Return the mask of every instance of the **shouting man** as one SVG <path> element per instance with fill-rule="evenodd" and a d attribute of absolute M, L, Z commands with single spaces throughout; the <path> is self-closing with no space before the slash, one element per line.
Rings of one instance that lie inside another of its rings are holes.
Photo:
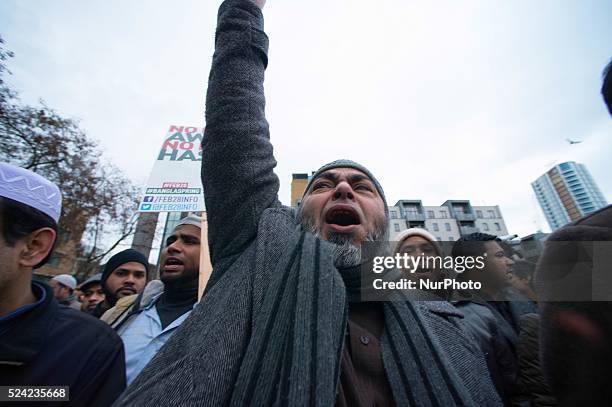
<path fill-rule="evenodd" d="M 360 303 L 360 278 L 361 242 L 384 242 L 387 234 L 387 208 L 382 187 L 368 169 L 347 159 L 326 164 L 315 173 L 305 191 L 299 213 L 281 205 L 277 197 L 279 182 L 273 170 L 276 165 L 264 112 L 263 84 L 268 41 L 263 31 L 262 0 L 226 0 L 219 9 L 215 52 L 209 79 L 206 106 L 206 135 L 203 142 L 202 176 L 209 226 L 209 244 L 213 271 L 200 305 L 127 389 L 117 405 L 212 405 L 324 405 L 497 405 L 499 401 L 488 374 L 482 354 L 453 322 L 461 315 L 450 305 L 397 302 Z"/>
<path fill-rule="evenodd" d="M 110 324 L 119 334 L 124 342 L 126 358 L 126 376 L 129 385 L 144 367 L 190 314 L 197 300 L 199 272 L 201 224 L 201 218 L 191 215 L 179 222 L 167 239 L 160 257 L 160 273 L 161 283 L 157 280 L 151 281 L 139 296 L 135 295 L 121 298 L 113 308 L 103 315 L 102 320 Z"/>

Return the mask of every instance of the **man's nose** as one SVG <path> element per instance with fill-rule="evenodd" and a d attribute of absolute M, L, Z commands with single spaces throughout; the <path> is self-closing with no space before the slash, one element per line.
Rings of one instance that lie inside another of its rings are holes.
<path fill-rule="evenodd" d="M 168 253 L 170 254 L 179 253 L 181 252 L 181 248 L 180 244 L 178 240 L 176 240 L 176 241 L 170 244 L 167 248 Z"/>
<path fill-rule="evenodd" d="M 342 182 L 338 183 L 334 192 L 333 199 L 335 200 L 342 199 L 346 199 L 353 200 L 354 198 L 353 190 L 349 183 L 345 181 L 340 181 Z"/>
<path fill-rule="evenodd" d="M 135 277 L 133 273 L 131 273 L 126 277 L 126 281 L 125 279 L 124 284 L 128 284 L 132 285 L 135 284 Z"/>

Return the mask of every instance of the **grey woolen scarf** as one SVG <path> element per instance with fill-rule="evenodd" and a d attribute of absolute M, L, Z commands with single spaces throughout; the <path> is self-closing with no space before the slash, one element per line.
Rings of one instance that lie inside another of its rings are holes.
<path fill-rule="evenodd" d="M 341 357 L 348 316 L 348 293 L 360 291 L 359 266 L 342 269 L 335 268 L 329 244 L 298 226 L 285 250 L 286 257 L 280 261 L 267 290 L 261 310 L 254 316 L 253 333 L 257 332 L 249 343 L 231 400 L 233 406 L 253 405 L 330 406 L 335 404 Z M 397 406 L 463 406 L 475 404 L 415 305 L 399 299 L 384 303 L 385 330 L 381 343 L 381 352 L 386 372 Z M 343 160 L 324 165 L 313 177 L 328 169 L 344 167 L 355 168 L 365 173 L 376 185 L 386 207 L 383 190 L 368 170 L 353 161 Z"/>

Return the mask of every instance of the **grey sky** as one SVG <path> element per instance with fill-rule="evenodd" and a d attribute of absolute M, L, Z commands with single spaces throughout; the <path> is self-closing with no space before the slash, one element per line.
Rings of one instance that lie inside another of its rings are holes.
<path fill-rule="evenodd" d="M 612 55 L 611 1 L 450 1 L 422 2 L 400 1 L 313 0 L 305 2 L 269 0 L 264 11 L 270 43 L 270 62 L 266 76 L 267 110 L 281 183 L 280 200 L 288 204 L 291 173 L 312 171 L 324 163 L 343 156 L 364 163 L 380 180 L 391 204 L 400 199 L 422 199 L 425 205 L 438 205 L 447 199 L 471 199 L 473 204 L 499 204 L 511 233 L 526 234 L 548 228 L 529 185 L 555 161 L 574 160 L 586 164 L 608 200 L 612 201 L 612 123 L 600 98 L 601 71 Z M 0 2 L 0 32 L 15 55 L 9 66 L 14 75 L 8 80 L 30 104 L 41 98 L 65 115 L 80 118 L 82 127 L 105 148 L 105 155 L 137 183 L 145 183 L 161 140 L 170 124 L 203 126 L 206 82 L 212 55 L 217 1 L 5 1 Z M 585 140 L 581 145 L 568 146 L 565 138 Z"/>

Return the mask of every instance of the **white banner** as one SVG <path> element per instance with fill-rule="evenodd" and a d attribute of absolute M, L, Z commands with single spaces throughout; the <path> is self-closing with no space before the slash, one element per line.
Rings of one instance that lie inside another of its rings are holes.
<path fill-rule="evenodd" d="M 203 128 L 172 125 L 169 130 L 159 152 L 148 181 L 145 187 L 139 207 L 139 212 L 192 212 L 205 210 L 202 185 L 200 176 L 202 156 L 201 143 L 204 132 Z"/>

